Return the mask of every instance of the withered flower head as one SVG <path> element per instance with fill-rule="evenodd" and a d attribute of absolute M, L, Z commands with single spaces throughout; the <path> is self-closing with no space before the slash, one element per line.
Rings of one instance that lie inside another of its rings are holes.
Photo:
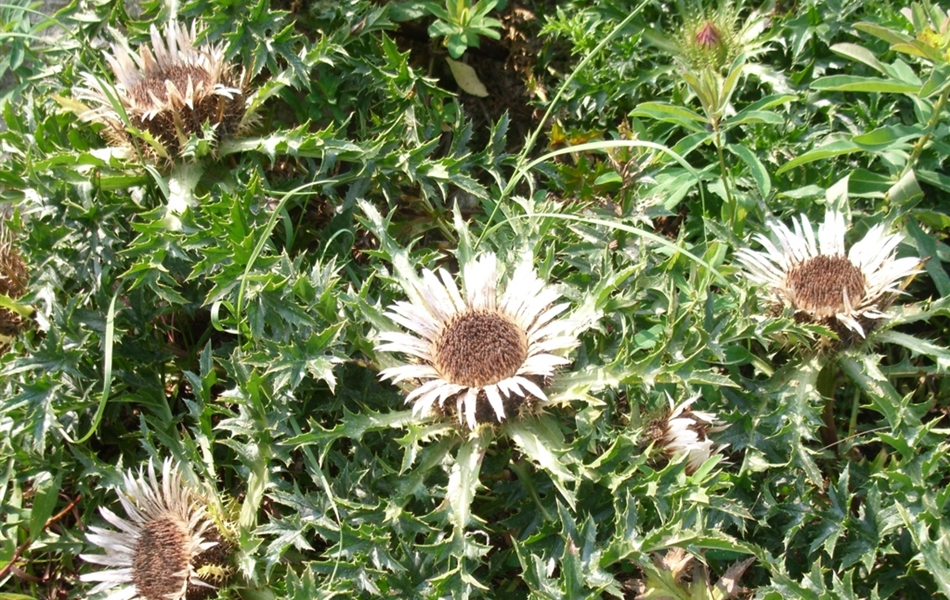
<path fill-rule="evenodd" d="M 154 464 L 150 461 L 147 475 L 140 470 L 137 476 L 131 470 L 124 475 L 124 484 L 118 497 L 127 515 L 124 519 L 103 506 L 100 513 L 116 530 L 89 526 L 88 541 L 104 550 L 105 554 L 81 554 L 83 560 L 110 568 L 83 574 L 80 580 L 100 582 L 89 592 L 90 596 L 107 591 L 106 600 L 195 600 L 209 597 L 220 577 L 227 571 L 227 547 L 216 527 L 208 520 L 205 504 L 185 485 L 177 468 L 170 459 L 165 459 L 160 482 L 156 475 Z"/>
<path fill-rule="evenodd" d="M 83 74 L 86 86 L 75 89 L 77 99 L 90 102 L 93 106 L 79 116 L 84 120 L 104 123 L 106 137 L 114 145 L 128 146 L 133 139 L 127 130 L 126 123 L 150 135 L 157 142 L 149 145 L 149 153 L 172 160 L 181 154 L 190 138 L 194 136 L 209 142 L 237 132 L 245 119 L 245 89 L 225 60 L 222 45 L 194 45 L 197 35 L 195 25 L 188 29 L 184 24 L 169 22 L 163 39 L 155 25 L 151 26 L 151 44 L 142 44 L 137 55 L 124 44 L 112 44 L 112 53 L 104 55 L 115 76 L 114 88 L 90 73 Z"/>
<path fill-rule="evenodd" d="M 509 279 L 503 293 L 499 289 L 499 275 L 496 255 L 488 253 L 462 266 L 462 294 L 450 273 L 440 268 L 438 276 L 429 270 L 422 270 L 422 280 L 412 283 L 415 293 L 410 302 L 399 301 L 390 307 L 387 316 L 412 333 L 382 332 L 377 350 L 402 353 L 414 357 L 417 361 L 382 370 L 380 377 L 394 381 L 415 380 L 421 384 L 406 397 L 417 415 L 428 412 L 437 401 L 441 408 L 449 398 L 455 400 L 458 419 L 472 429 L 478 425 L 480 408 L 487 402 L 499 422 L 506 418 L 506 407 L 532 397 L 546 402 L 547 398 L 539 385 L 544 377 L 553 375 L 556 368 L 571 362 L 561 353 L 579 344 L 571 332 L 572 322 L 556 318 L 568 308 L 568 303 L 554 304 L 560 293 L 540 279 L 530 263 L 523 262 Z"/>
<path fill-rule="evenodd" d="M 19 252 L 14 244 L 13 236 L 4 219 L 0 218 L 0 293 L 5 295 L 12 300 L 18 300 L 26 291 L 28 276 L 26 266 Z M 15 312 L 5 308 L 0 308 L 0 336 L 14 337 L 20 330 L 23 324 L 23 318 Z"/>
<path fill-rule="evenodd" d="M 700 396 L 696 395 L 675 406 L 670 397 L 670 412 L 668 416 L 655 424 L 653 428 L 653 437 L 671 460 L 686 455 L 686 472 L 691 474 L 697 470 L 712 456 L 723 449 L 725 445 L 716 447 L 708 434 L 724 430 L 726 426 L 713 414 L 708 412 L 692 410 L 691 405 Z"/>

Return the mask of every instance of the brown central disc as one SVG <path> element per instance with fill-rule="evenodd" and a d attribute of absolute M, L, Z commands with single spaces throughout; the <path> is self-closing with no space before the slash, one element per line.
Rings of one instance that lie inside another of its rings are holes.
<path fill-rule="evenodd" d="M 527 337 L 524 331 L 504 315 L 488 311 L 474 311 L 458 315 L 446 326 L 436 342 L 436 360 L 434 365 L 444 379 L 452 383 L 469 387 L 480 387 L 493 384 L 516 374 L 527 358 Z"/>
<path fill-rule="evenodd" d="M 851 307 L 857 306 L 863 299 L 866 289 L 866 280 L 862 271 L 843 256 L 834 256 L 820 255 L 809 259 L 791 269 L 787 276 L 787 286 L 791 292 L 792 298 L 796 308 L 809 312 L 820 318 L 830 317 L 845 310 L 844 293 L 846 289 Z"/>
<path fill-rule="evenodd" d="M 166 81 L 172 82 L 183 95 L 187 92 L 189 77 L 195 90 L 200 88 L 209 89 L 214 84 L 210 80 L 210 75 L 205 69 L 190 65 L 175 65 L 163 69 L 156 73 L 151 74 L 131 89 L 130 94 L 139 106 L 149 106 L 153 104 L 152 95 L 162 102 L 168 102 L 168 94 L 166 86 Z"/>
<path fill-rule="evenodd" d="M 167 600 L 171 598 L 182 598 L 186 578 L 181 574 L 189 569 L 190 555 L 190 538 L 184 524 L 174 518 L 159 518 L 145 524 L 134 550 L 132 580 L 136 587 L 139 597 L 148 600 Z"/>

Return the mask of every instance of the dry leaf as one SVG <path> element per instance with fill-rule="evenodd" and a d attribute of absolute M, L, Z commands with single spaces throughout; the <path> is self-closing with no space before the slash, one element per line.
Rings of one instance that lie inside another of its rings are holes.
<path fill-rule="evenodd" d="M 474 69 L 470 66 L 464 63 L 446 57 L 452 73 L 459 87 L 468 94 L 480 97 L 486 97 L 489 95 L 487 90 L 483 84 L 479 79 Z"/>

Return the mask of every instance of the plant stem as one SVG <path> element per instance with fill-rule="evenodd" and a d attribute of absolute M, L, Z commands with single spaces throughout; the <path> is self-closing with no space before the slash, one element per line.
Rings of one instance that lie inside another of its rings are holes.
<path fill-rule="evenodd" d="M 950 95 L 950 86 L 943 91 L 933 107 L 933 110 L 924 133 L 917 141 L 914 146 L 912 153 L 907 162 L 898 179 L 899 180 L 908 174 L 913 169 L 920 157 L 924 148 L 933 136 L 933 132 L 940 120 L 941 113 Z"/>
<path fill-rule="evenodd" d="M 648 3 L 644 0 L 603 39 L 594 49 L 583 58 L 577 66 L 561 84 L 537 126 L 528 136 L 518 157 L 512 175 L 502 190 L 488 219 L 488 224 L 492 222 L 502 202 L 508 198 L 515 188 L 520 178 L 520 174 L 524 173 L 523 168 L 528 161 L 528 157 L 545 126 L 554 111 L 559 105 L 560 98 L 570 86 L 581 71 L 639 14 Z M 484 230 L 475 243 L 476 248 L 480 243 L 485 234 Z"/>
<path fill-rule="evenodd" d="M 736 201 L 731 191 L 732 184 L 731 177 L 731 173 L 727 168 L 724 157 L 721 134 L 719 127 L 718 119 L 711 119 L 714 131 L 714 143 L 716 147 L 720 166 L 722 184 L 726 195 L 726 201 L 730 211 L 730 225 L 735 232 L 738 209 Z"/>
<path fill-rule="evenodd" d="M 837 451 L 838 440 L 837 431 L 834 415 L 834 401 L 835 383 L 838 371 L 837 361 L 832 361 L 825 365 L 818 374 L 815 388 L 824 400 L 824 407 L 822 415 L 824 423 L 820 430 L 822 441 L 825 447 Z"/>

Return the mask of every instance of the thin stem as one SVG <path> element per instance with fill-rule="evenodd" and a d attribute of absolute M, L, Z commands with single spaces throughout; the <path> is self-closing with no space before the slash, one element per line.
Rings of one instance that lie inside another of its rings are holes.
<path fill-rule="evenodd" d="M 933 107 L 933 111 L 923 135 L 919 138 L 915 144 L 911 155 L 898 180 L 902 179 L 906 175 L 913 170 L 922 153 L 924 148 L 933 136 L 933 132 L 940 121 L 940 117 L 942 110 L 950 95 L 950 86 L 942 92 L 942 93 Z"/>
<path fill-rule="evenodd" d="M 860 390 L 855 389 L 853 395 L 851 414 L 849 424 L 848 438 L 853 438 L 856 436 L 858 415 L 860 407 Z"/>
<path fill-rule="evenodd" d="M 585 56 L 567 78 L 562 82 L 544 114 L 535 129 L 529 134 L 519 155 L 512 175 L 498 197 L 488 222 L 492 222 L 502 202 L 512 193 L 521 177 L 526 172 L 524 168 L 533 147 L 555 109 L 559 106 L 560 99 L 580 72 L 636 17 L 648 3 L 644 0 L 603 39 L 592 51 Z M 476 241 L 475 246 L 479 245 L 485 234 L 484 230 Z"/>
<path fill-rule="evenodd" d="M 39 532 L 31 532 L 27 539 L 15 549 L 13 555 L 5 566 L 0 571 L 0 579 L 5 578 L 11 571 L 15 572 L 19 571 L 15 565 L 16 561 L 28 550 L 33 541 L 39 537 Z M 67 514 L 74 509 L 82 497 L 77 495 L 63 510 L 47 519 L 42 528 L 44 530 L 60 520 Z"/>

